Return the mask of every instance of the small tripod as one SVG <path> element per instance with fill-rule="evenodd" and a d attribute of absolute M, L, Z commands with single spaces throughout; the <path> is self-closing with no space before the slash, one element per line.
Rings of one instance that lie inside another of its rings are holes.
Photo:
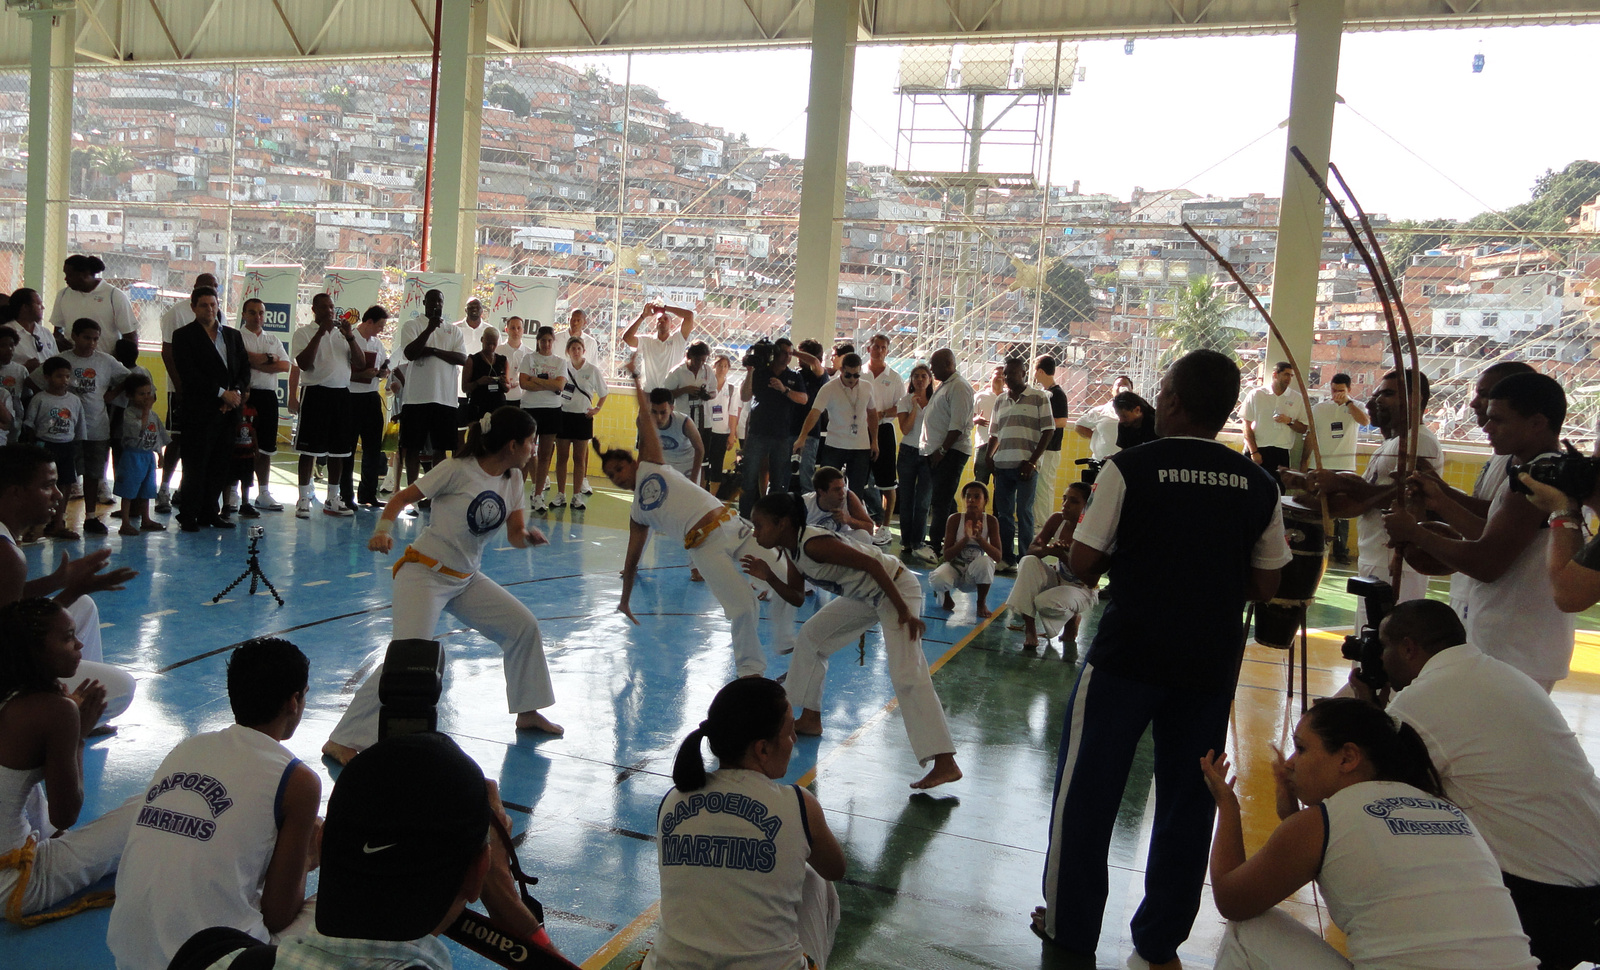
<path fill-rule="evenodd" d="M 264 585 L 274 598 L 280 607 L 284 605 L 284 600 L 264 573 L 259 563 L 258 544 L 265 531 L 257 527 L 250 530 L 250 541 L 248 552 L 247 569 L 212 599 L 213 604 L 218 602 L 248 577 L 250 579 L 249 594 L 255 595 L 259 585 Z"/>

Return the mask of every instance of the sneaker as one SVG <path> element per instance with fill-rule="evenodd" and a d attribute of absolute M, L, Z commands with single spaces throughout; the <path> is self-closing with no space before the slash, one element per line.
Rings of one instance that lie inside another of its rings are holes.
<path fill-rule="evenodd" d="M 881 525 L 874 531 L 873 541 L 876 546 L 888 546 L 892 540 L 893 536 L 889 526 L 885 525 Z"/>
<path fill-rule="evenodd" d="M 75 482 L 72 486 L 69 495 L 69 499 L 81 499 L 83 496 L 82 486 L 81 482 Z"/>
<path fill-rule="evenodd" d="M 1017 563 L 1003 562 L 996 567 L 996 573 L 1000 575 L 1015 575 L 1018 570 Z"/>
<path fill-rule="evenodd" d="M 943 559 L 939 554 L 927 547 L 919 547 L 912 552 L 912 557 L 921 562 L 929 564 L 937 564 Z"/>
<path fill-rule="evenodd" d="M 237 514 L 243 518 L 256 518 L 260 517 L 260 513 L 251 503 L 245 502 L 238 507 Z"/>
<path fill-rule="evenodd" d="M 579 491 L 583 496 L 593 495 L 593 489 L 586 478 Z"/>
<path fill-rule="evenodd" d="M 161 514 L 168 514 L 172 511 L 171 498 L 171 494 L 169 488 L 159 488 L 155 502 L 154 511 Z"/>
<path fill-rule="evenodd" d="M 257 496 L 253 504 L 255 508 L 261 511 L 282 511 L 284 506 L 268 492 L 263 490 Z"/>
<path fill-rule="evenodd" d="M 295 510 L 296 517 L 302 519 L 310 519 L 311 499 L 302 497 L 297 502 Z"/>
<path fill-rule="evenodd" d="M 227 491 L 224 501 L 224 507 L 229 510 L 236 510 L 240 503 L 240 493 L 237 486 L 230 486 Z"/>
<path fill-rule="evenodd" d="M 336 500 L 330 503 L 324 503 L 322 511 L 325 516 L 346 517 L 354 516 L 355 513 L 353 509 L 343 504 L 342 501 Z"/>
<path fill-rule="evenodd" d="M 532 498 L 531 507 L 532 511 L 539 514 L 544 514 L 548 508 L 548 503 L 542 493 Z"/>
<path fill-rule="evenodd" d="M 83 531 L 88 534 L 103 535 L 108 534 L 108 527 L 104 522 L 97 518 L 90 516 L 85 519 L 83 527 Z"/>
<path fill-rule="evenodd" d="M 567 504 L 564 494 L 557 493 L 548 503 L 548 509 L 557 509 L 564 508 Z"/>
<path fill-rule="evenodd" d="M 102 489 L 99 497 L 98 504 L 106 506 L 114 506 L 118 504 L 118 499 L 111 493 L 109 489 Z"/>
<path fill-rule="evenodd" d="M 582 493 L 573 496 L 570 505 L 573 510 L 583 510 L 587 508 Z"/>

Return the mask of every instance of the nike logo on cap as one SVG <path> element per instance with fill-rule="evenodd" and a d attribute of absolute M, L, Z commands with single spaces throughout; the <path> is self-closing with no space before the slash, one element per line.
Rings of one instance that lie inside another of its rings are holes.
<path fill-rule="evenodd" d="M 363 844 L 363 854 L 371 854 L 383 851 L 393 847 L 398 843 L 393 843 L 385 845 L 374 847 L 369 844 Z"/>

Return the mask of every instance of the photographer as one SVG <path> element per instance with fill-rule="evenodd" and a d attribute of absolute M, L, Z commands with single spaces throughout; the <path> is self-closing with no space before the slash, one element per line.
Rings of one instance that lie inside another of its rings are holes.
<path fill-rule="evenodd" d="M 743 449 L 743 472 L 740 499 L 740 515 L 747 518 L 760 494 L 763 465 L 768 465 L 772 490 L 781 490 L 787 487 L 794 441 L 793 415 L 796 408 L 806 406 L 810 399 L 800 375 L 788 368 L 791 355 L 789 340 L 780 338 L 777 342 L 762 340 L 752 346 L 743 359 L 745 375 L 738 394 L 749 410 L 749 426 Z"/>
<path fill-rule="evenodd" d="M 1600 509 L 1600 488 L 1592 487 L 1583 495 L 1569 495 L 1560 488 L 1537 480 L 1525 470 L 1517 478 L 1529 491 L 1528 500 L 1541 511 L 1547 513 L 1550 534 L 1547 561 L 1547 571 L 1556 608 L 1566 613 L 1579 613 L 1600 601 L 1600 535 L 1586 541 L 1585 508 Z M 1576 458 L 1592 467 L 1595 459 Z M 1574 457 L 1563 456 L 1562 462 L 1573 461 Z M 1588 477 L 1594 482 L 1592 470 Z"/>
<path fill-rule="evenodd" d="M 1457 615 L 1444 603 L 1420 599 L 1398 604 L 1381 625 L 1383 666 L 1398 693 L 1387 707 L 1392 715 L 1414 728 L 1423 739 L 1443 783 L 1444 795 L 1469 815 L 1496 858 L 1542 970 L 1563 970 L 1596 957 L 1596 920 L 1600 915 L 1600 785 L 1581 744 L 1552 700 L 1530 678 L 1472 645 Z"/>

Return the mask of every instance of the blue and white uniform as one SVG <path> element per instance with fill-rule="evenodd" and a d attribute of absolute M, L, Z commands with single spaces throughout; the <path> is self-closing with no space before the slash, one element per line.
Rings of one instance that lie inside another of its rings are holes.
<path fill-rule="evenodd" d="M 523 603 L 479 571 L 485 546 L 506 523 L 511 513 L 522 509 L 522 474 L 514 469 L 503 475 L 489 475 L 474 457 L 443 461 L 414 484 L 432 503 L 431 522 L 410 548 L 438 565 L 412 560 L 400 565 L 394 577 L 393 639 L 433 639 L 441 614 L 446 610 L 503 649 L 508 712 L 524 713 L 553 705 L 554 697 L 537 619 Z M 379 663 L 364 682 L 330 736 L 336 744 L 361 749 L 378 741 L 379 685 L 383 666 Z"/>
<path fill-rule="evenodd" d="M 665 463 L 689 478 L 698 471 L 698 465 L 695 459 L 695 449 L 690 437 L 691 422 L 688 416 L 674 412 L 669 420 L 668 427 L 664 429 L 658 428 L 657 432 Z"/>
<path fill-rule="evenodd" d="M 821 507 L 816 492 L 808 492 L 803 497 L 806 509 L 806 525 L 822 529 L 840 536 L 868 544 L 872 544 L 873 536 L 871 532 L 848 525 L 836 518 L 833 511 Z M 850 497 L 852 493 L 847 483 L 843 508 L 848 509 Z"/>
<path fill-rule="evenodd" d="M 1028 555 L 1019 560 L 1017 575 L 1005 605 L 1021 615 L 1034 617 L 1040 633 L 1047 638 L 1059 637 L 1071 619 L 1093 606 L 1097 598 L 1097 593 L 1072 574 L 1066 562 L 1059 559 L 1052 565 L 1036 556 Z M 1059 543 L 1069 523 L 1064 520 L 1048 543 Z"/>
<path fill-rule="evenodd" d="M 956 589 L 970 592 L 978 586 L 992 585 L 996 571 L 996 564 L 977 541 L 969 541 L 957 554 L 956 562 L 943 562 L 929 575 L 929 587 L 935 594 L 944 594 Z M 983 514 L 983 538 L 993 544 L 998 544 L 999 536 L 992 533 L 989 523 L 989 515 Z M 965 529 L 965 519 L 961 525 Z"/>

